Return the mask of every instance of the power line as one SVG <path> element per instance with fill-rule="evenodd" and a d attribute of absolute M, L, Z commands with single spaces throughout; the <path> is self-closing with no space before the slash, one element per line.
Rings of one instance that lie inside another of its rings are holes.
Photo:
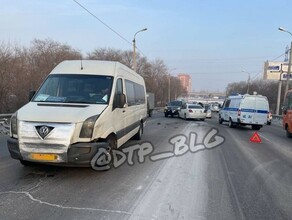
<path fill-rule="evenodd" d="M 274 61 L 285 55 L 286 52 L 282 54 L 271 60 L 272 61 Z M 262 73 L 262 69 L 260 70 L 259 70 L 257 74 L 253 77 L 252 78 L 253 81 L 256 77 L 258 77 L 259 74 Z"/>
<path fill-rule="evenodd" d="M 108 25 L 94 14 L 88 9 L 77 1 L 78 0 L 73 0 L 73 1 L 86 11 L 88 13 L 101 23 L 117 35 L 126 42 L 132 46 L 132 42 L 131 42 L 124 37 Z M 138 47 L 136 47 L 139 52 L 144 56 L 145 56 L 142 52 Z"/>
<path fill-rule="evenodd" d="M 117 35 L 122 39 L 131 45 L 133 44 L 129 41 L 116 31 L 104 22 L 95 15 L 84 6 L 77 1 L 78 0 L 72 0 L 77 4 L 92 16 L 105 26 Z"/>

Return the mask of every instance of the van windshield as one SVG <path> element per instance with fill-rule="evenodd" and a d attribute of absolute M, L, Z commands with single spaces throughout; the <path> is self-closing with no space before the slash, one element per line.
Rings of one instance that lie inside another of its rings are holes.
<path fill-rule="evenodd" d="M 37 102 L 46 102 L 69 103 L 76 103 L 99 104 L 108 104 L 110 99 L 111 91 L 112 87 L 113 77 L 109 76 L 72 74 L 52 74 L 46 79 L 32 101 Z"/>

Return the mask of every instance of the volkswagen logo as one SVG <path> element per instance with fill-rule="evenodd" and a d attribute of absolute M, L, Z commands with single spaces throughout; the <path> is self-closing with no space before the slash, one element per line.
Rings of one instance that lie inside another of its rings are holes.
<path fill-rule="evenodd" d="M 36 130 L 38 134 L 41 138 L 41 139 L 45 139 L 50 132 L 54 129 L 54 127 L 42 125 L 43 126 L 35 126 Z"/>

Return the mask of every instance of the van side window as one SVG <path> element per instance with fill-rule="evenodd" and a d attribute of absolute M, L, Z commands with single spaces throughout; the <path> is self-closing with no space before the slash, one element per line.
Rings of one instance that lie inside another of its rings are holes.
<path fill-rule="evenodd" d="M 117 102 L 117 95 L 122 94 L 123 94 L 123 85 L 121 77 L 119 80 L 118 78 L 116 84 L 115 95 L 113 105 L 113 109 L 117 107 L 118 103 Z"/>
<path fill-rule="evenodd" d="M 224 103 L 224 107 L 228 108 L 230 104 L 231 100 L 229 99 L 225 101 L 227 102 Z"/>
<path fill-rule="evenodd" d="M 122 79 L 118 79 L 117 82 L 116 87 L 115 94 L 123 94 L 123 90 Z"/>
<path fill-rule="evenodd" d="M 129 80 L 125 80 L 126 93 L 128 106 L 131 106 L 136 105 L 145 104 L 146 99 L 145 96 L 145 91 L 144 86 L 136 83 Z"/>

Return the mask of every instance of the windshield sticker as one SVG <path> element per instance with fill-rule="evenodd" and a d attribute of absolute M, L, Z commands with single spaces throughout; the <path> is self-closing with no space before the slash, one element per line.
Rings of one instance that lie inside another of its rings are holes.
<path fill-rule="evenodd" d="M 37 96 L 34 101 L 46 101 L 49 96 L 50 95 L 45 94 L 41 94 Z"/>
<path fill-rule="evenodd" d="M 61 97 L 52 96 L 48 97 L 46 101 L 51 102 L 65 102 L 66 98 L 67 97 Z"/>

